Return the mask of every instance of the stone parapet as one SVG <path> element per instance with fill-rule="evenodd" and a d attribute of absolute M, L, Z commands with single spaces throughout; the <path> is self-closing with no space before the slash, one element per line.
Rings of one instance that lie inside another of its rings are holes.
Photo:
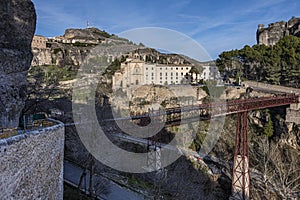
<path fill-rule="evenodd" d="M 277 85 L 263 83 L 259 82 L 251 81 L 243 81 L 242 84 L 243 85 L 246 87 L 261 88 L 259 89 L 270 90 L 276 92 L 276 91 L 282 93 L 294 93 L 300 95 L 300 89 L 296 88 L 288 87 Z"/>
<path fill-rule="evenodd" d="M 39 130 L 29 131 L 24 134 L 19 135 L 9 138 L 0 140 L 0 192 L 0 199 L 22 199 L 26 200 L 37 199 L 63 199 L 63 170 L 64 148 L 64 125 L 60 123 L 54 126 L 45 128 Z"/>

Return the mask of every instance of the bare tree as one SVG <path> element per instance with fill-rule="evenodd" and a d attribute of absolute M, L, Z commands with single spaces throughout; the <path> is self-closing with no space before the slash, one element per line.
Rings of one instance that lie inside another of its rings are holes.
<path fill-rule="evenodd" d="M 252 194 L 253 198 L 280 199 L 295 199 L 299 198 L 300 177 L 299 160 L 299 152 L 287 146 L 280 146 L 279 143 L 271 142 L 266 138 L 260 138 L 256 143 L 256 148 L 251 154 L 256 164 L 254 168 L 258 171 L 253 171 L 252 176 L 252 182 L 255 188 Z"/>

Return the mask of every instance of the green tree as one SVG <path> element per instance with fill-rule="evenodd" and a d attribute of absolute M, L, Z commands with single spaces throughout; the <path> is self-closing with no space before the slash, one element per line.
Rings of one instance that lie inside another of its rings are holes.
<path fill-rule="evenodd" d="M 267 121 L 264 127 L 264 134 L 269 138 L 273 136 L 274 130 L 273 125 L 269 112 L 267 112 Z"/>
<path fill-rule="evenodd" d="M 300 38 L 293 36 L 287 36 L 278 41 L 278 43 L 270 47 L 263 45 L 255 45 L 251 47 L 247 45 L 239 50 L 233 50 L 221 53 L 216 61 L 216 63 L 221 73 L 222 73 L 232 78 L 236 78 L 238 73 L 241 72 L 242 74 L 242 78 L 251 80 L 267 82 L 273 84 L 284 85 L 296 87 L 300 87 Z"/>

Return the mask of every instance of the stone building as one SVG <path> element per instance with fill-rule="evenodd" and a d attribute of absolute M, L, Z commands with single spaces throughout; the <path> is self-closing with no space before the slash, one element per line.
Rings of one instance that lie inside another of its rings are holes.
<path fill-rule="evenodd" d="M 46 37 L 38 35 L 34 35 L 32 42 L 32 48 L 45 49 L 46 49 L 47 46 L 46 45 L 48 41 L 48 39 Z"/>
<path fill-rule="evenodd" d="M 258 24 L 257 35 L 257 44 L 263 44 L 267 46 L 272 46 L 276 44 L 279 40 L 285 36 L 289 35 L 293 35 L 299 37 L 300 37 L 300 18 L 292 17 L 288 22 L 282 21 L 269 24 L 267 28 L 262 24 Z"/>
<path fill-rule="evenodd" d="M 135 86 L 148 85 L 154 84 L 157 85 L 182 84 L 183 83 L 189 82 L 189 73 L 192 67 L 191 65 L 182 65 L 168 64 L 170 65 L 156 64 L 152 63 L 150 64 L 138 59 L 127 59 L 125 62 L 121 63 L 121 67 L 114 75 L 112 79 L 113 83 L 113 89 L 115 90 L 120 88 L 124 89 Z"/>

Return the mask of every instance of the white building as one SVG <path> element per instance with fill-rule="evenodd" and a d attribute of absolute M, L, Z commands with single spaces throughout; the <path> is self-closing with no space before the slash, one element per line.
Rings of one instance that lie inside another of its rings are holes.
<path fill-rule="evenodd" d="M 112 78 L 113 84 L 112 88 L 115 90 L 119 88 L 125 89 L 133 86 L 150 85 L 152 84 L 159 85 L 180 84 L 189 82 L 189 78 L 188 73 L 190 72 L 192 65 L 176 65 L 172 64 L 168 65 L 156 64 L 148 64 L 143 61 L 135 59 L 127 59 L 125 62 L 121 63 L 121 68 L 116 72 Z"/>
<path fill-rule="evenodd" d="M 219 80 L 220 78 L 220 73 L 217 67 L 218 66 L 212 65 L 207 65 L 203 66 L 203 71 L 200 77 L 200 79 L 203 79 L 204 81 L 211 80 Z"/>

